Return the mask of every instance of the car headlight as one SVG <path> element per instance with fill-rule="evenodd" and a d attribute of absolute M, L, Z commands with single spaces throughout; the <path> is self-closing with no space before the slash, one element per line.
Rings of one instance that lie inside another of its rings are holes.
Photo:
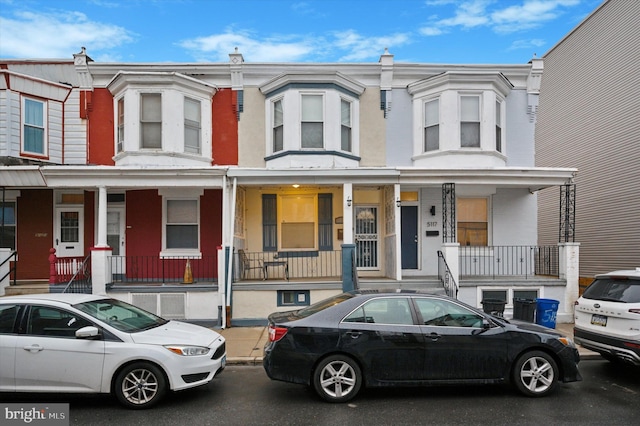
<path fill-rule="evenodd" d="M 207 355 L 210 350 L 208 347 L 194 346 L 170 345 L 165 345 L 164 347 L 174 353 L 178 355 L 185 356 L 194 356 Z"/>

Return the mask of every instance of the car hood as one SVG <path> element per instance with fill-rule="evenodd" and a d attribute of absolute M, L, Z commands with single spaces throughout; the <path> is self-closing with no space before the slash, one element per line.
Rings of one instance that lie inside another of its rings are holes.
<path fill-rule="evenodd" d="M 204 327 L 178 321 L 170 321 L 163 325 L 149 330 L 131 334 L 130 336 L 135 343 L 148 344 L 184 344 L 202 346 L 210 346 L 213 341 L 221 337 L 219 333 Z"/>
<path fill-rule="evenodd" d="M 564 336 L 563 334 L 553 329 L 548 328 L 537 324 L 523 321 L 515 320 L 509 320 L 509 324 L 514 327 L 520 330 L 532 331 L 533 332 L 544 333 L 560 337 Z"/>

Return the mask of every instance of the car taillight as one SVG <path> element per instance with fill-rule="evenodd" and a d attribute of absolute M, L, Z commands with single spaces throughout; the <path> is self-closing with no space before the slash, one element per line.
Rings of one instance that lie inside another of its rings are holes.
<path fill-rule="evenodd" d="M 283 338 L 287 332 L 288 330 L 287 328 L 270 325 L 269 328 L 269 341 L 272 342 L 276 342 Z"/>

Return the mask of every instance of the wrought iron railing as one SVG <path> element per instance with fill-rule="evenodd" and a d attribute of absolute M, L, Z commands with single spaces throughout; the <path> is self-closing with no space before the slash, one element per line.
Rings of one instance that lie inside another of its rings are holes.
<path fill-rule="evenodd" d="M 92 293 L 91 270 L 91 257 L 89 254 L 82 262 L 78 264 L 76 269 L 66 285 L 62 293 L 81 293 L 90 294 Z"/>
<path fill-rule="evenodd" d="M 239 249 L 235 254 L 235 280 L 297 279 L 303 278 L 342 280 L 342 250 L 323 251 L 279 252 L 247 252 Z"/>
<path fill-rule="evenodd" d="M 111 284 L 148 284 L 159 285 L 169 283 L 181 283 L 188 284 L 200 282 L 217 282 L 217 256 L 211 255 L 198 258 L 178 257 L 142 256 L 108 256 L 108 262 L 111 272 L 112 280 Z"/>
<path fill-rule="evenodd" d="M 440 251 L 437 252 L 438 258 L 438 275 L 447 295 L 454 298 L 457 298 L 458 290 L 458 286 L 453 276 L 447 263 L 443 253 Z"/>
<path fill-rule="evenodd" d="M 0 283 L 4 281 L 5 279 L 9 278 L 10 280 L 10 285 L 16 285 L 17 265 L 17 251 L 13 250 L 9 255 L 9 256 L 0 263 L 0 268 L 7 263 L 9 263 L 9 270 L 4 276 L 0 277 Z M 11 279 L 11 274 L 13 274 L 13 278 Z M 10 263 L 13 262 L 13 264 Z"/>
<path fill-rule="evenodd" d="M 459 252 L 460 276 L 481 276 L 494 278 L 498 276 L 515 276 L 529 278 L 542 275 L 555 277 L 559 276 L 559 254 L 557 246 L 461 246 Z"/>

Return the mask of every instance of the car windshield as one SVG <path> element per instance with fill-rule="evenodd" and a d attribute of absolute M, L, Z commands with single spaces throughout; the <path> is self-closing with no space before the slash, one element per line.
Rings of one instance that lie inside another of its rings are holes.
<path fill-rule="evenodd" d="M 587 299 L 604 300 L 626 303 L 640 303 L 640 279 L 627 278 L 623 277 L 606 277 L 596 279 L 584 292 L 583 297 Z"/>
<path fill-rule="evenodd" d="M 304 308 L 296 312 L 297 316 L 304 318 L 309 316 L 313 314 L 338 304 L 354 297 L 354 295 L 349 293 L 343 293 L 333 297 L 323 300 L 306 308 Z"/>
<path fill-rule="evenodd" d="M 91 301 L 74 305 L 75 308 L 93 317 L 110 325 L 118 330 L 129 333 L 133 333 L 151 329 L 167 323 L 169 321 L 127 303 L 114 299 L 100 299 L 102 300 Z"/>

